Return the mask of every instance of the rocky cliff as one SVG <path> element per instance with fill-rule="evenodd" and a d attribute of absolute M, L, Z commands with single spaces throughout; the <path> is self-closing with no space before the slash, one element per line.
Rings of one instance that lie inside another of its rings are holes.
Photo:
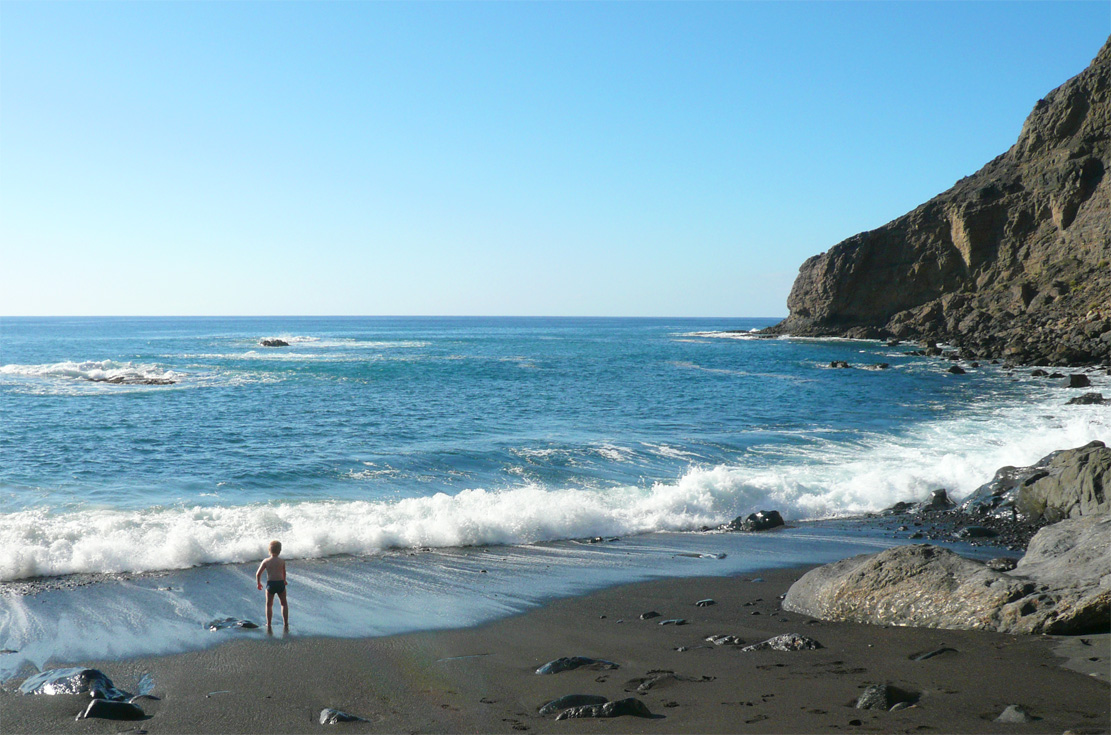
<path fill-rule="evenodd" d="M 915 210 L 875 230 L 855 235 L 803 263 L 788 299 L 790 317 L 768 331 L 813 336 L 887 337 L 949 341 L 971 357 L 1004 357 L 1018 363 L 1079 364 L 1111 362 L 1111 176 L 1105 175 L 1111 164 L 1111 38 L 1087 69 L 1038 101 L 1011 149 Z"/>

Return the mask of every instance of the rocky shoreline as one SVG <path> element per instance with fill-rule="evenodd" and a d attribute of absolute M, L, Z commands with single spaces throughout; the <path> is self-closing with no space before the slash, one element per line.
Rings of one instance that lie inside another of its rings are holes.
<path fill-rule="evenodd" d="M 1111 40 L 1099 52 L 1089 68 L 1038 101 L 1011 149 L 917 209 L 875 230 L 853 236 L 803 263 L 788 299 L 789 317 L 766 331 L 772 334 L 950 342 L 971 360 L 997 358 L 1024 365 L 1111 365 L 1111 177 L 1104 175 L 1111 164 Z"/>

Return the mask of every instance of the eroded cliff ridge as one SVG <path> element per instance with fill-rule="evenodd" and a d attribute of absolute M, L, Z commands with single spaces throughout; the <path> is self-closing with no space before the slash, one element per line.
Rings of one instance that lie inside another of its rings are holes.
<path fill-rule="evenodd" d="M 1007 358 L 1018 363 L 1072 364 L 1107 363 L 1111 360 L 1111 175 L 1111 38 L 1087 69 L 1036 103 L 1015 145 L 971 176 L 907 214 L 875 230 L 855 235 L 803 263 L 788 299 L 790 317 L 769 330 L 774 333 L 938 340 L 955 343 L 969 356 Z"/>

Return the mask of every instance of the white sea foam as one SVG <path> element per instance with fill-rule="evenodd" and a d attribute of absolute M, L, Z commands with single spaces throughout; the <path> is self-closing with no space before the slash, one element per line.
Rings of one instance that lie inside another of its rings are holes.
<path fill-rule="evenodd" d="M 170 381 L 174 384 L 183 382 L 192 376 L 154 364 L 103 360 L 99 361 L 67 361 L 45 364 L 9 364 L 0 366 L 0 383 L 15 386 L 27 392 L 49 394 L 60 393 L 73 394 L 140 389 L 164 388 L 171 383 L 159 385 L 143 385 L 152 382 Z"/>
<path fill-rule="evenodd" d="M 370 553 L 387 548 L 514 544 L 598 535 L 623 535 L 715 525 L 760 508 L 777 508 L 789 519 L 822 518 L 879 510 L 901 500 L 924 498 L 933 488 L 944 487 L 960 499 L 988 480 L 1000 466 L 1029 464 L 1052 451 L 1098 439 L 1111 442 L 1111 412 L 1104 407 L 1064 407 L 1059 393 L 1040 405 L 1013 405 L 925 423 L 906 435 L 868 434 L 847 442 L 814 436 L 799 444 L 757 447 L 736 464 L 690 468 L 678 481 L 610 488 L 551 487 L 533 483 L 502 490 L 469 489 L 456 494 L 387 501 L 320 501 L 227 507 L 167 507 L 137 512 L 91 508 L 76 513 L 32 509 L 6 515 L 0 529 L 0 580 L 81 572 L 123 572 L 182 568 L 200 564 L 247 561 L 258 556 L 258 539 L 281 537 L 290 556 L 301 558 Z M 593 454 L 619 462 L 632 450 L 599 444 Z M 521 452 L 543 458 L 562 451 L 544 448 Z"/>

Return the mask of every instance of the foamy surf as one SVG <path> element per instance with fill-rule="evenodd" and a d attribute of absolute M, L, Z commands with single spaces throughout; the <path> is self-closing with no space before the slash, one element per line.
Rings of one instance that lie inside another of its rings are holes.
<path fill-rule="evenodd" d="M 498 490 L 477 488 L 400 500 L 312 501 L 226 506 L 156 507 L 137 512 L 90 507 L 78 512 L 38 509 L 9 513 L 0 529 L 0 581 L 76 573 L 143 572 L 258 559 L 260 539 L 280 537 L 290 558 L 317 558 L 345 554 L 360 555 L 401 548 L 519 545 L 591 536 L 625 536 L 663 531 L 687 531 L 720 524 L 757 509 L 776 508 L 791 520 L 843 517 L 881 510 L 898 501 L 921 498 L 941 486 L 960 499 L 991 478 L 999 466 L 1030 464 L 1051 451 L 1111 437 L 1111 412 L 1101 407 L 1062 407 L 1056 396 L 1040 405 L 1011 405 L 976 414 L 927 422 L 902 435 L 862 434 L 850 440 L 811 436 L 793 444 L 756 446 L 736 463 L 691 468 L 676 481 L 602 488 L 552 487 L 534 483 Z M 594 448 L 599 455 L 620 462 L 629 450 L 607 444 Z"/>

